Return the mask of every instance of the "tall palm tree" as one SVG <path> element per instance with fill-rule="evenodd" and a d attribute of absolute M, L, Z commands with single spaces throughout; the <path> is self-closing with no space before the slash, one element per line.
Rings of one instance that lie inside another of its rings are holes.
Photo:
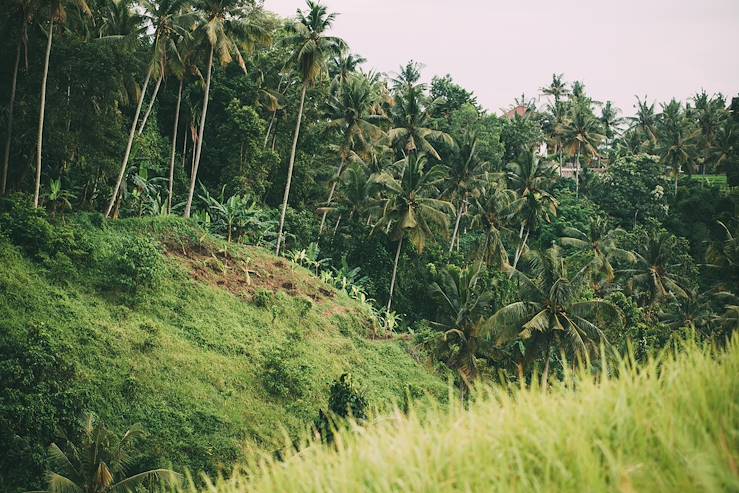
<path fill-rule="evenodd" d="M 618 247 L 617 236 L 624 231 L 613 227 L 605 217 L 597 216 L 590 219 L 587 230 L 582 231 L 572 227 L 564 227 L 563 234 L 559 241 L 563 245 L 572 247 L 585 255 L 587 259 L 583 270 L 588 273 L 597 291 L 605 284 L 613 282 L 615 278 L 615 270 L 612 264 L 613 260 L 619 260 L 632 263 L 635 259 L 634 254 Z"/>
<path fill-rule="evenodd" d="M 359 66 L 367 61 L 363 56 L 344 51 L 331 59 L 328 70 L 332 77 L 332 90 L 340 90 L 348 81 L 351 75 L 357 73 Z"/>
<path fill-rule="evenodd" d="M 639 290 L 645 293 L 647 302 L 651 305 L 672 296 L 684 297 L 687 295 L 682 278 L 673 271 L 676 265 L 670 262 L 675 245 L 673 236 L 665 231 L 649 233 L 638 246 L 634 252 L 635 260 L 634 267 L 620 271 L 628 277 L 628 288 L 633 292 Z"/>
<path fill-rule="evenodd" d="M 401 153 L 405 155 L 420 153 L 425 153 L 437 160 L 442 160 L 431 142 L 443 142 L 451 146 L 453 142 L 452 138 L 445 132 L 434 129 L 431 115 L 435 101 L 426 104 L 423 84 L 411 85 L 406 82 L 402 89 L 395 94 L 394 104 L 391 109 L 392 129 L 387 132 L 389 142 L 392 146 L 397 146 Z"/>
<path fill-rule="evenodd" d="M 494 339 L 499 346 L 519 339 L 524 345 L 523 363 L 528 363 L 541 354 L 545 357 L 545 376 L 547 372 L 554 348 L 566 351 L 571 355 L 581 357 L 597 349 L 599 343 L 607 341 L 601 327 L 604 322 L 620 321 L 622 317 L 620 310 L 609 302 L 599 299 L 583 300 L 581 293 L 583 284 L 582 271 L 570 277 L 558 247 L 553 247 L 544 252 L 533 254 L 528 258 L 528 268 L 525 272 L 511 268 L 519 284 L 519 300 L 499 309 L 483 326 L 483 334 Z"/>
<path fill-rule="evenodd" d="M 695 142 L 699 132 L 688 118 L 682 109 L 680 103 L 673 99 L 667 104 L 662 106 L 663 110 L 657 121 L 657 132 L 658 138 L 657 149 L 663 163 L 671 168 L 674 178 L 674 193 L 677 194 L 680 172 L 684 171 L 691 175 L 696 160 L 695 151 Z"/>
<path fill-rule="evenodd" d="M 221 65 L 228 65 L 235 58 L 245 74 L 246 66 L 242 52 L 251 53 L 256 46 L 267 44 L 271 38 L 260 6 L 249 5 L 240 0 L 198 0 L 196 6 L 203 14 L 199 21 L 195 35 L 204 42 L 208 57 L 205 79 L 205 87 L 195 150 L 194 163 L 183 217 L 190 218 L 191 210 L 200 162 L 210 91 L 214 56 L 217 52 Z"/>
<path fill-rule="evenodd" d="M 657 116 L 655 110 L 655 103 L 648 104 L 646 96 L 642 99 L 637 96 L 636 112 L 635 116 L 627 118 L 632 122 L 630 128 L 638 131 L 641 135 L 643 144 L 645 141 L 653 145 L 657 142 L 656 133 L 656 128 Z"/>
<path fill-rule="evenodd" d="M 598 146 L 604 139 L 600 122 L 593 114 L 588 101 L 577 99 L 571 107 L 569 117 L 558 128 L 564 147 L 564 151 L 575 160 L 576 197 L 579 197 L 580 166 L 580 158 L 583 153 L 589 155 L 591 159 L 598 155 Z"/>
<path fill-rule="evenodd" d="M 427 239 L 435 233 L 444 232 L 448 229 L 448 214 L 455 212 L 452 203 L 438 199 L 439 189 L 445 174 L 443 167 L 439 164 L 428 167 L 427 156 L 413 154 L 396 163 L 397 177 L 388 171 L 382 173 L 376 177 L 376 181 L 385 193 L 385 198 L 379 206 L 380 218 L 375 228 L 389 228 L 391 238 L 397 243 L 387 306 L 387 310 L 390 310 L 397 272 L 397 268 L 403 241 L 407 237 L 420 253 L 424 250 Z"/>
<path fill-rule="evenodd" d="M 16 46 L 11 83 L 7 120 L 6 139 L 3 157 L 3 161 L 2 176 L 0 182 L 0 195 L 4 195 L 6 192 L 8 169 L 14 119 L 14 113 L 17 79 L 20 63 L 22 48 L 25 54 L 25 66 L 27 71 L 28 65 L 28 25 L 36 14 L 38 4 L 33 0 L 14 0 L 10 6 L 8 14 L 18 31 L 18 38 Z"/>
<path fill-rule="evenodd" d="M 351 152 L 360 152 L 367 149 L 376 143 L 384 136 L 384 132 L 377 124 L 386 119 L 381 115 L 373 114 L 372 109 L 374 105 L 376 92 L 367 78 L 359 74 L 351 74 L 346 80 L 344 86 L 330 97 L 327 106 L 327 116 L 330 120 L 326 128 L 339 130 L 342 136 L 342 141 L 339 152 L 341 160 L 335 177 L 339 177 L 350 156 Z M 333 179 L 326 204 L 329 206 L 336 190 L 337 180 Z M 319 235 L 323 230 L 326 214 L 324 211 L 319 229 Z"/>
<path fill-rule="evenodd" d="M 552 75 L 552 80 L 548 86 L 543 87 L 540 89 L 543 94 L 549 96 L 553 96 L 555 104 L 560 103 L 561 99 L 569 94 L 569 90 L 565 81 L 563 74 L 556 74 L 556 73 Z"/>
<path fill-rule="evenodd" d="M 43 133 L 45 117 L 46 90 L 54 26 L 55 22 L 62 23 L 65 21 L 67 14 L 66 9 L 68 5 L 73 4 L 88 16 L 92 14 L 85 0 L 51 0 L 43 3 L 48 16 L 47 44 L 45 53 L 43 73 L 41 83 L 41 88 L 39 112 L 39 119 L 37 135 L 36 160 L 35 186 L 34 191 L 34 208 L 39 206 L 42 161 Z"/>
<path fill-rule="evenodd" d="M 120 189 L 124 179 L 134 140 L 145 93 L 152 75 L 157 76 L 163 72 L 167 55 L 171 50 L 170 42 L 173 36 L 183 35 L 187 32 L 184 25 L 193 19 L 191 15 L 182 10 L 189 0 L 163 0 L 156 3 L 150 0 L 142 0 L 142 5 L 147 22 L 154 31 L 154 37 L 151 56 L 148 64 L 145 78 L 139 96 L 129 132 L 128 140 L 119 172 L 105 216 L 110 216 L 117 201 Z"/>
<path fill-rule="evenodd" d="M 517 194 L 512 190 L 508 189 L 504 185 L 491 182 L 488 186 L 484 187 L 480 196 L 475 199 L 472 211 L 471 225 L 482 229 L 484 236 L 483 242 L 477 249 L 476 256 L 488 265 L 498 268 L 504 268 L 508 263 L 508 256 L 503 241 L 503 236 L 510 231 L 511 221 L 514 215 L 514 206 L 517 202 Z"/>
<path fill-rule="evenodd" d="M 550 222 L 552 216 L 556 215 L 558 202 L 554 196 L 547 190 L 553 183 L 555 173 L 553 165 L 549 162 L 540 160 L 534 152 L 524 150 L 515 162 L 507 164 L 507 176 L 510 188 L 516 191 L 518 198 L 512 206 L 514 215 L 520 219 L 519 236 L 519 245 L 515 253 L 513 266 L 514 270 L 525 249 L 530 234 L 536 231 L 543 222 Z"/>
<path fill-rule="evenodd" d="M 604 139 L 606 147 L 610 148 L 612 141 L 613 143 L 614 138 L 618 136 L 620 131 L 620 127 L 623 123 L 624 119 L 618 116 L 621 110 L 615 106 L 612 101 L 606 101 L 605 105 L 601 109 L 601 114 L 599 118 L 603 131 Z"/>
<path fill-rule="evenodd" d="M 471 264 L 462 269 L 456 266 L 448 265 L 440 269 L 435 276 L 435 280 L 430 287 L 431 296 L 436 302 L 437 314 L 434 324 L 444 330 L 444 341 L 456 341 L 462 349 L 452 353 L 450 366 L 458 370 L 467 384 L 478 376 L 478 371 L 475 357 L 480 345 L 480 333 L 484 318 L 493 301 L 492 292 L 484 289 L 480 280 L 481 265 Z"/>
<path fill-rule="evenodd" d="M 135 490 L 137 486 L 150 481 L 173 483 L 179 481 L 180 475 L 168 469 L 156 469 L 130 475 L 127 470 L 132 463 L 131 448 L 137 439 L 143 435 L 143 430 L 140 425 L 136 425 L 128 430 L 120 439 L 95 419 L 92 415 L 88 415 L 82 424 L 81 442 L 78 447 L 70 443 L 66 452 L 53 442 L 49 448 L 49 458 L 53 469 L 49 474 L 47 490 L 30 493 L 122 493 Z"/>
<path fill-rule="evenodd" d="M 289 33 L 285 41 L 295 48 L 288 63 L 295 66 L 302 83 L 300 99 L 295 129 L 293 138 L 281 211 L 276 244 L 276 255 L 279 255 L 283 239 L 284 222 L 289 195 L 298 140 L 301 124 L 306 93 L 309 86 L 315 83 L 321 76 L 327 72 L 327 62 L 330 57 L 338 55 L 345 49 L 346 45 L 344 41 L 339 38 L 326 35 L 337 15 L 328 12 L 325 6 L 312 0 L 307 0 L 307 13 L 301 10 L 297 11 L 297 20 L 287 25 Z"/>
<path fill-rule="evenodd" d="M 458 148 L 454 152 L 447 165 L 448 173 L 446 181 L 442 190 L 442 196 L 448 197 L 451 202 L 457 207 L 457 214 L 450 244 L 449 252 L 451 252 L 457 237 L 461 218 L 471 199 L 479 194 L 482 186 L 488 177 L 487 172 L 490 164 L 480 158 L 477 151 L 478 138 L 474 132 L 466 132 L 463 137 Z"/>

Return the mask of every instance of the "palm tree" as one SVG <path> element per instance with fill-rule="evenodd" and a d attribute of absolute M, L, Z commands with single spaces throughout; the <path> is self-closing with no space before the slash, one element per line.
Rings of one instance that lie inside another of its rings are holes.
<path fill-rule="evenodd" d="M 605 137 L 602 133 L 601 124 L 591 111 L 589 102 L 585 100 L 577 100 L 571 107 L 569 117 L 558 128 L 566 153 L 575 159 L 576 196 L 579 197 L 580 163 L 581 154 L 585 153 L 589 155 L 591 159 L 598 155 L 597 148 Z"/>
<path fill-rule="evenodd" d="M 682 286 L 684 281 L 672 270 L 677 265 L 670 263 L 675 245 L 673 236 L 665 231 L 649 233 L 639 244 L 634 252 L 635 264 L 632 268 L 621 271 L 628 276 L 628 287 L 633 292 L 639 289 L 646 293 L 648 303 L 652 305 L 668 297 L 675 296 L 686 297 L 686 291 Z"/>
<path fill-rule="evenodd" d="M 596 216 L 590 219 L 587 230 L 582 231 L 572 227 L 564 227 L 563 234 L 559 241 L 562 245 L 573 247 L 578 251 L 584 254 L 587 259 L 582 271 L 588 273 L 595 286 L 595 290 L 599 291 L 603 284 L 611 283 L 615 278 L 615 271 L 611 261 L 618 260 L 632 263 L 635 259 L 634 254 L 617 247 L 617 236 L 624 232 L 619 228 L 613 228 L 607 218 Z"/>
<path fill-rule="evenodd" d="M 450 366 L 458 370 L 466 383 L 477 377 L 478 371 L 475 357 L 480 345 L 480 332 L 485 315 L 493 300 L 492 292 L 484 289 L 480 280 L 481 265 L 471 264 L 462 269 L 451 264 L 439 269 L 435 276 L 435 280 L 430 287 L 431 296 L 436 301 L 437 315 L 434 325 L 444 330 L 444 341 L 455 340 L 460 344 L 461 349 L 453 353 Z"/>
<path fill-rule="evenodd" d="M 411 62 L 404 68 L 399 77 L 395 80 L 396 92 L 394 99 L 394 104 L 391 109 L 392 129 L 387 133 L 390 144 L 398 147 L 400 152 L 405 155 L 423 152 L 438 160 L 442 159 L 430 141 L 443 142 L 450 146 L 453 145 L 453 139 L 446 133 L 432 128 L 432 118 L 433 108 L 439 99 L 426 104 L 426 98 L 424 94 L 425 86 L 416 82 L 419 75 L 417 66 Z"/>
<path fill-rule="evenodd" d="M 53 469 L 49 474 L 47 490 L 29 493 L 122 493 L 135 490 L 138 485 L 154 480 L 162 482 L 174 483 L 179 480 L 180 475 L 168 469 L 155 469 L 131 475 L 126 471 L 132 462 L 131 448 L 135 441 L 144 434 L 140 425 L 133 426 L 119 439 L 91 415 L 87 415 L 82 425 L 81 443 L 77 446 L 69 443 L 66 453 L 54 442 L 49 448 L 49 458 Z"/>
<path fill-rule="evenodd" d="M 646 95 L 643 100 L 637 96 L 636 112 L 635 116 L 627 118 L 632 122 L 630 128 L 639 132 L 642 137 L 642 143 L 646 141 L 655 144 L 657 140 L 656 135 L 656 126 L 657 118 L 655 110 L 655 103 L 649 104 L 647 101 Z"/>
<path fill-rule="evenodd" d="M 331 59 L 328 70 L 332 77 L 332 88 L 334 91 L 339 90 L 347 83 L 351 75 L 356 73 L 360 65 L 366 62 L 366 58 L 359 55 L 346 52 L 343 52 Z"/>
<path fill-rule="evenodd" d="M 466 132 L 463 137 L 458 149 L 456 149 L 448 164 L 448 175 L 441 195 L 447 197 L 457 208 L 457 214 L 450 244 L 449 252 L 451 252 L 458 234 L 461 217 L 469 204 L 469 200 L 480 193 L 480 188 L 487 177 L 487 173 L 489 166 L 488 162 L 479 158 L 477 151 L 478 136 L 473 132 Z"/>
<path fill-rule="evenodd" d="M 375 228 L 388 228 L 391 237 L 397 244 L 387 306 L 387 310 L 390 310 L 395 283 L 399 258 L 403 242 L 407 236 L 419 252 L 423 251 L 426 242 L 435 232 L 446 231 L 448 224 L 448 214 L 455 212 L 452 203 L 436 198 L 445 173 L 443 167 L 437 164 L 427 168 L 428 161 L 425 155 L 414 155 L 405 158 L 394 165 L 397 170 L 398 178 L 386 171 L 377 176 L 375 181 L 384 191 L 386 196 L 380 205 L 380 218 Z"/>
<path fill-rule="evenodd" d="M 516 192 L 519 197 L 512 206 L 512 214 L 520 218 L 519 237 L 520 242 L 514 257 L 513 269 L 514 269 L 525 250 L 528 239 L 531 233 L 536 231 L 542 222 L 551 222 L 551 217 L 557 214 L 558 200 L 546 190 L 553 182 L 555 174 L 553 165 L 549 162 L 540 160 L 536 153 L 529 151 L 523 151 L 516 162 L 512 162 L 507 165 L 507 176 L 510 188 Z"/>
<path fill-rule="evenodd" d="M 21 50 L 23 47 L 25 54 L 25 66 L 27 71 L 28 65 L 28 56 L 27 52 L 28 36 L 27 30 L 29 22 L 35 14 L 37 4 L 32 0 L 14 0 L 10 9 L 10 17 L 13 18 L 19 29 L 14 60 L 7 119 L 6 140 L 4 150 L 2 176 L 0 182 L 0 195 L 6 194 L 7 178 L 9 166 L 9 160 L 14 118 L 14 111 L 18 72 L 20 64 Z"/>
<path fill-rule="evenodd" d="M 533 254 L 528 259 L 528 273 L 510 267 L 519 284 L 519 300 L 499 309 L 483 326 L 483 335 L 494 338 L 498 346 L 518 339 L 524 344 L 523 363 L 528 363 L 541 354 L 545 356 L 545 381 L 553 350 L 558 347 L 574 356 L 582 357 L 596 349 L 599 343 L 607 341 L 600 326 L 605 322 L 621 321 L 622 316 L 619 309 L 611 303 L 600 299 L 582 300 L 581 293 L 583 284 L 582 271 L 570 277 L 558 247 L 553 247 L 544 252 Z"/>
<path fill-rule="evenodd" d="M 549 85 L 540 89 L 543 94 L 554 98 L 555 105 L 560 103 L 561 99 L 569 94 L 569 90 L 566 83 L 563 78 L 563 74 L 556 74 L 556 73 L 552 75 L 552 80 Z"/>
<path fill-rule="evenodd" d="M 658 143 L 657 149 L 663 163 L 671 168 L 674 178 L 674 193 L 677 194 L 680 171 L 684 169 L 687 173 L 692 175 L 692 171 L 695 160 L 695 142 L 698 132 L 682 110 L 680 103 L 673 99 L 667 104 L 662 106 L 663 110 L 659 117 L 657 124 Z"/>
<path fill-rule="evenodd" d="M 328 13 L 326 7 L 312 0 L 307 0 L 308 11 L 297 10 L 297 22 L 290 23 L 287 27 L 289 31 L 286 42 L 295 48 L 288 63 L 294 65 L 302 82 L 300 101 L 289 161 L 287 176 L 280 217 L 276 247 L 276 255 L 279 255 L 283 237 L 284 222 L 291 184 L 292 176 L 306 93 L 309 86 L 315 83 L 327 70 L 327 61 L 329 57 L 338 55 L 344 50 L 346 45 L 342 39 L 326 35 L 336 17 L 336 13 Z"/>
<path fill-rule="evenodd" d="M 471 226 L 482 228 L 484 235 L 484 241 L 477 250 L 476 255 L 486 264 L 499 268 L 504 268 L 508 263 L 508 256 L 503 241 L 503 235 L 509 231 L 511 220 L 514 214 L 514 207 L 517 197 L 515 192 L 502 185 L 491 182 L 489 186 L 484 187 L 480 196 L 475 199 L 472 211 Z"/>
<path fill-rule="evenodd" d="M 246 73 L 246 65 L 241 51 L 251 52 L 256 45 L 266 44 L 271 39 L 264 23 L 265 19 L 260 6 L 246 6 L 242 0 L 199 0 L 195 5 L 204 14 L 199 23 L 196 34 L 202 36 L 208 56 L 203 99 L 194 158 L 194 164 L 191 176 L 189 190 L 184 212 L 185 219 L 190 217 L 192 204 L 200 161 L 210 92 L 214 54 L 217 53 L 221 64 L 228 65 L 235 57 L 244 73 Z"/>
<path fill-rule="evenodd" d="M 36 162 L 35 184 L 34 193 L 34 208 L 39 206 L 42 161 L 43 132 L 45 117 L 46 90 L 54 26 L 55 20 L 62 24 L 66 18 L 66 10 L 69 0 L 51 0 L 45 3 L 48 10 L 49 25 L 47 33 L 47 42 L 44 61 L 43 76 L 42 74 L 39 114 L 39 119 L 37 135 Z M 91 12 L 85 0 L 73 0 L 74 5 L 87 15 L 91 15 Z"/>
<path fill-rule="evenodd" d="M 714 150 L 717 146 L 718 139 L 723 128 L 728 127 L 725 123 L 727 119 L 728 113 L 725 108 L 725 98 L 720 94 L 714 97 L 709 97 L 705 91 L 701 91 L 692 98 L 694 103 L 694 108 L 689 111 L 689 116 L 694 119 L 700 136 L 701 158 L 701 169 L 703 174 L 705 174 L 706 168 L 706 161 L 714 155 Z"/>
<path fill-rule="evenodd" d="M 610 148 L 613 139 L 619 135 L 620 127 L 624 121 L 624 119 L 618 116 L 621 110 L 615 106 L 611 101 L 606 101 L 605 105 L 601 109 L 601 115 L 599 119 L 602 127 L 606 147 Z"/>
<path fill-rule="evenodd" d="M 326 128 L 340 130 L 342 137 L 342 143 L 340 149 L 340 163 L 336 175 L 338 179 L 352 151 L 357 152 L 367 149 L 380 140 L 385 134 L 377 124 L 384 120 L 383 116 L 371 113 L 375 100 L 375 93 L 369 80 L 362 75 L 352 74 L 347 79 L 342 89 L 330 97 L 327 106 L 327 116 L 330 120 Z M 330 205 L 337 186 L 337 180 L 333 180 L 326 204 Z M 318 234 L 322 232 L 327 212 L 323 212 Z"/>
<path fill-rule="evenodd" d="M 138 99 L 132 122 L 124 155 L 114 189 L 106 213 L 109 218 L 117 200 L 125 175 L 137 127 L 143 101 L 151 76 L 161 74 L 164 69 L 164 63 L 170 50 L 170 42 L 173 36 L 183 35 L 186 31 L 183 25 L 191 20 L 191 16 L 183 12 L 183 8 L 189 0 L 165 0 L 155 3 L 150 0 L 143 0 L 141 4 L 144 10 L 144 15 L 154 30 L 154 38 L 151 57 L 147 68 L 147 72 Z"/>

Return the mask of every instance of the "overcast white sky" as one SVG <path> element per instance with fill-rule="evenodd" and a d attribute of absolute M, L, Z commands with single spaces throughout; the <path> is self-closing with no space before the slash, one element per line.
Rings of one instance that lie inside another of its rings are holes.
<path fill-rule="evenodd" d="M 508 106 L 523 92 L 536 97 L 541 86 L 547 84 L 553 72 L 564 73 L 567 81 L 582 80 L 595 100 L 612 99 L 627 115 L 633 113 L 634 94 L 647 95 L 650 99 L 660 101 L 674 97 L 686 99 L 702 88 L 709 92 L 723 92 L 729 99 L 739 93 L 739 0 L 322 0 L 331 10 L 339 13 L 333 33 L 345 39 L 354 51 L 369 59 L 365 67 L 391 73 L 410 58 L 423 63 L 425 79 L 450 73 L 455 81 L 474 92 L 483 106 L 492 111 Z M 304 8 L 305 0 L 265 0 L 265 8 L 284 16 L 293 16 L 297 8 Z"/>

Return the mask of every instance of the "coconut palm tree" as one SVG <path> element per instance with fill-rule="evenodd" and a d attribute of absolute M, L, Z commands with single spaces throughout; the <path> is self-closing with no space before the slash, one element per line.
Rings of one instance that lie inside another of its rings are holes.
<path fill-rule="evenodd" d="M 131 475 L 127 472 L 132 462 L 131 449 L 137 439 L 143 435 L 143 430 L 140 425 L 133 426 L 120 439 L 89 414 L 82 423 L 81 443 L 77 446 L 69 443 L 66 452 L 53 442 L 49 448 L 49 458 L 52 469 L 48 476 L 48 486 L 46 490 L 31 493 L 122 493 L 136 490 L 136 487 L 150 481 L 173 483 L 179 481 L 180 475 L 168 469 L 155 469 Z"/>
<path fill-rule="evenodd" d="M 378 124 L 385 119 L 382 115 L 373 114 L 372 109 L 374 105 L 376 93 L 373 89 L 369 80 L 361 74 L 353 74 L 348 76 L 344 85 L 340 90 L 332 95 L 327 103 L 327 116 L 330 120 L 326 128 L 339 130 L 342 136 L 342 142 L 339 150 L 340 161 L 336 176 L 339 177 L 350 156 L 351 152 L 360 152 L 369 148 L 379 141 L 385 134 Z M 329 207 L 336 190 L 337 180 L 333 180 L 326 203 Z M 326 216 L 324 211 L 319 230 L 319 234 L 322 232 Z"/>
<path fill-rule="evenodd" d="M 295 66 L 302 83 L 300 99 L 295 129 L 291 149 L 281 211 L 276 244 L 276 255 L 279 255 L 283 239 L 284 222 L 289 195 L 298 140 L 301 124 L 306 93 L 309 86 L 315 83 L 328 70 L 327 62 L 330 57 L 339 55 L 346 47 L 345 42 L 339 38 L 326 35 L 336 18 L 336 14 L 328 12 L 325 6 L 311 0 L 307 0 L 307 12 L 298 9 L 297 20 L 287 25 L 289 33 L 284 41 L 294 48 L 288 64 Z"/>
<path fill-rule="evenodd" d="M 510 231 L 511 223 L 514 216 L 514 206 L 517 202 L 517 196 L 515 192 L 507 188 L 502 184 L 491 181 L 488 186 L 484 187 L 481 194 L 473 202 L 471 222 L 472 227 L 481 228 L 484 234 L 483 243 L 477 248 L 476 256 L 488 265 L 503 269 L 508 263 L 508 256 L 503 241 L 503 236 Z"/>
<path fill-rule="evenodd" d="M 391 239 L 397 242 L 387 306 L 387 310 L 390 310 L 395 283 L 398 263 L 403 242 L 407 237 L 418 251 L 422 252 L 428 239 L 435 233 L 444 232 L 448 229 L 448 213 L 454 213 L 454 206 L 446 201 L 437 199 L 445 172 L 442 166 L 437 164 L 429 167 L 426 156 L 413 154 L 395 163 L 394 167 L 397 171 L 397 176 L 388 171 L 379 174 L 374 181 L 384 190 L 385 196 L 378 207 L 380 218 L 375 228 L 389 230 Z"/>
<path fill-rule="evenodd" d="M 674 178 L 674 193 L 677 194 L 680 172 L 684 171 L 691 175 L 696 161 L 695 150 L 695 144 L 699 131 L 687 117 L 679 102 L 673 99 L 667 104 L 662 106 L 663 110 L 657 121 L 657 133 L 658 137 L 657 150 L 663 163 L 671 168 Z"/>
<path fill-rule="evenodd" d="M 210 92 L 214 55 L 217 54 L 222 65 L 229 65 L 235 58 L 245 74 L 246 66 L 243 53 L 251 53 L 256 46 L 267 44 L 271 38 L 264 14 L 260 6 L 247 5 L 241 0 L 198 0 L 195 5 L 203 14 L 200 19 L 194 35 L 204 42 L 204 47 L 208 55 L 207 67 L 205 77 L 205 87 L 195 150 L 194 162 L 184 214 L 186 218 L 190 217 L 192 204 L 200 161 Z"/>
<path fill-rule="evenodd" d="M 582 154 L 587 154 L 592 159 L 598 155 L 598 147 L 605 137 L 602 133 L 601 124 L 591 111 L 589 100 L 576 100 L 571 107 L 569 117 L 556 129 L 561 136 L 564 152 L 574 159 L 575 165 L 576 197 L 579 197 L 580 166 L 580 159 Z"/>
<path fill-rule="evenodd" d="M 457 214 L 450 244 L 449 252 L 451 252 L 458 234 L 460 222 L 462 215 L 469 205 L 469 201 L 480 193 L 481 187 L 488 177 L 489 163 L 481 159 L 477 152 L 478 139 L 474 132 L 465 132 L 459 146 L 454 152 L 447 165 L 448 174 L 442 189 L 442 196 L 446 197 L 457 207 Z"/>
<path fill-rule="evenodd" d="M 561 99 L 569 94 L 569 90 L 565 81 L 564 82 L 563 74 L 556 74 L 556 73 L 552 75 L 552 80 L 549 85 L 544 87 L 540 88 L 542 94 L 553 97 L 554 99 L 555 105 L 560 103 Z"/>
<path fill-rule="evenodd" d="M 607 218 L 595 215 L 590 221 L 586 230 L 582 231 L 572 227 L 564 228 L 563 235 L 559 240 L 560 244 L 574 248 L 579 252 L 585 255 L 587 259 L 583 269 L 584 273 L 587 272 L 597 292 L 605 284 L 611 283 L 615 278 L 615 270 L 612 263 L 615 259 L 625 262 L 631 262 L 635 261 L 634 253 L 617 247 L 617 236 L 624 232 L 619 228 L 613 228 Z"/>
<path fill-rule="evenodd" d="M 646 294 L 646 301 L 651 305 L 671 296 L 686 297 L 683 278 L 673 272 L 676 265 L 670 262 L 675 245 L 673 236 L 665 231 L 649 233 L 639 245 L 633 253 L 635 257 L 634 267 L 620 271 L 628 277 L 628 288 L 633 292 L 639 290 Z"/>
<path fill-rule="evenodd" d="M 10 94 L 7 112 L 7 118 L 6 139 L 3 157 L 3 161 L 2 176 L 0 180 L 0 195 L 4 195 L 6 191 L 10 152 L 12 138 L 17 81 L 22 49 L 25 54 L 25 66 L 27 71 L 28 65 L 28 33 L 27 31 L 29 22 L 32 20 L 36 13 L 38 5 L 34 0 L 14 0 L 9 7 L 8 16 L 14 20 L 10 21 L 18 28 L 15 56 L 11 81 Z"/>
<path fill-rule="evenodd" d="M 635 116 L 627 118 L 631 121 L 630 129 L 635 130 L 640 134 L 642 143 L 648 142 L 653 145 L 657 142 L 656 131 L 657 116 L 655 110 L 655 103 L 649 104 L 646 96 L 642 99 L 637 96 L 636 112 Z"/>
<path fill-rule="evenodd" d="M 63 23 L 67 16 L 67 7 L 71 5 L 75 6 L 87 15 L 91 15 L 91 12 L 85 0 L 50 0 L 42 3 L 43 9 L 48 17 L 47 43 L 45 53 L 43 73 L 41 83 L 41 88 L 39 112 L 39 119 L 37 135 L 36 158 L 36 166 L 34 196 L 34 208 L 39 206 L 41 175 L 42 163 L 43 132 L 45 117 L 46 91 L 51 50 L 55 22 L 59 23 Z"/>
<path fill-rule="evenodd" d="M 330 60 L 328 71 L 332 79 L 332 91 L 340 90 L 348 81 L 351 75 L 357 73 L 359 66 L 368 60 L 360 55 L 350 53 L 345 50 Z"/>
<path fill-rule="evenodd" d="M 520 222 L 519 231 L 519 246 L 516 251 L 513 265 L 514 269 L 525 250 L 530 234 L 536 231 L 543 222 L 551 222 L 551 217 L 557 214 L 558 200 L 546 190 L 553 184 L 555 175 L 554 166 L 549 162 L 540 160 L 536 153 L 529 151 L 523 151 L 517 161 L 509 163 L 506 168 L 509 187 L 517 193 L 518 198 L 512 206 L 512 214 L 519 218 Z"/>
<path fill-rule="evenodd" d="M 604 139 L 604 143 L 609 149 L 614 139 L 620 132 L 620 128 L 624 121 L 624 119 L 618 116 L 621 110 L 615 106 L 612 101 L 607 101 L 601 109 L 601 114 L 599 118 L 603 131 Z"/>
<path fill-rule="evenodd" d="M 476 357 L 480 344 L 480 333 L 484 318 L 493 302 L 493 291 L 485 290 L 480 279 L 481 265 L 472 264 L 462 268 L 452 265 L 448 265 L 438 270 L 430 287 L 431 297 L 436 301 L 437 315 L 433 325 L 444 330 L 444 342 L 454 341 L 461 349 L 453 352 L 449 365 L 459 371 L 466 384 L 478 376 Z"/>
<path fill-rule="evenodd" d="M 553 247 L 541 253 L 533 253 L 527 257 L 527 272 L 511 268 L 515 278 L 519 283 L 519 300 L 501 308 L 484 323 L 482 330 L 484 335 L 495 340 L 496 344 L 501 345 L 517 340 L 523 343 L 523 363 L 527 364 L 540 355 L 544 355 L 545 361 L 544 375 L 547 374 L 553 351 L 559 349 L 573 356 L 582 357 L 596 350 L 599 343 L 607 341 L 601 327 L 604 322 L 619 322 L 622 317 L 619 309 L 609 302 L 599 299 L 582 300 L 581 293 L 583 284 L 582 271 L 572 276 L 568 272 L 558 247 Z"/>
<path fill-rule="evenodd" d="M 151 55 L 142 87 L 138 99 L 132 122 L 124 155 L 114 189 L 105 216 L 110 216 L 117 201 L 120 189 L 124 179 L 134 140 L 145 93 L 152 75 L 159 76 L 164 70 L 164 65 L 171 50 L 171 43 L 172 37 L 186 35 L 185 25 L 192 21 L 192 16 L 182 10 L 189 0 L 163 0 L 156 3 L 150 0 L 142 0 L 141 4 L 148 23 L 153 30 L 154 37 Z"/>

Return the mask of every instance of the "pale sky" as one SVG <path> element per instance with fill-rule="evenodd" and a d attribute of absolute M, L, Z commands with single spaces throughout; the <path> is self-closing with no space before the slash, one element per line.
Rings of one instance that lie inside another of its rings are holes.
<path fill-rule="evenodd" d="M 433 75 L 451 74 L 455 81 L 475 93 L 483 107 L 496 112 L 509 105 L 524 91 L 527 96 L 539 96 L 539 88 L 550 81 L 553 72 L 564 73 L 566 81 L 582 80 L 595 100 L 612 99 L 625 115 L 632 114 L 636 94 L 661 102 L 674 96 L 684 101 L 703 87 L 708 93 L 721 92 L 729 98 L 739 93 L 739 0 L 323 0 L 330 10 L 339 13 L 332 33 L 347 40 L 353 51 L 369 59 L 364 68 L 390 73 L 396 72 L 401 64 L 413 59 L 425 65 L 424 78 L 429 81 Z M 286 17 L 293 16 L 297 8 L 305 8 L 305 0 L 265 0 L 265 8 Z"/>

